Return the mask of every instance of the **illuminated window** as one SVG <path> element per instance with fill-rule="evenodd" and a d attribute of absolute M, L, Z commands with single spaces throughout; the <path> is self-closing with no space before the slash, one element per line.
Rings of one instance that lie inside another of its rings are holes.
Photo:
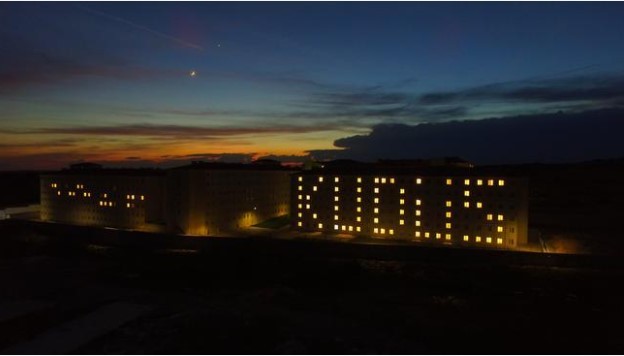
<path fill-rule="evenodd" d="M 339 220 L 339 216 L 338 215 L 334 215 L 334 220 Z"/>
<path fill-rule="evenodd" d="M 306 200 L 310 200 L 310 195 L 306 195 L 305 199 L 306 197 Z"/>
<path fill-rule="evenodd" d="M 481 242 L 481 237 L 480 236 L 476 236 L 475 239 L 476 242 Z"/>
<path fill-rule="evenodd" d="M 357 187 L 357 192 L 360 193 L 362 192 L 362 188 L 361 187 Z"/>
<path fill-rule="evenodd" d="M 503 239 L 501 238 L 497 238 L 496 243 L 500 245 L 501 244 L 503 243 Z"/>
<path fill-rule="evenodd" d="M 430 233 L 429 232 L 425 232 L 424 234 L 425 238 L 429 238 L 430 237 Z"/>
<path fill-rule="evenodd" d="M 488 182 L 488 186 L 492 186 L 494 185 L 494 181 L 493 179 L 489 179 Z"/>
<path fill-rule="evenodd" d="M 313 186 L 313 191 L 317 191 L 317 186 Z"/>
<path fill-rule="evenodd" d="M 356 229 L 357 232 L 361 232 L 361 227 L 359 226 L 357 226 Z"/>
<path fill-rule="evenodd" d="M 399 220 L 399 225 L 404 225 L 404 220 L 400 219 L 402 220 Z"/>
<path fill-rule="evenodd" d="M 405 200 L 404 199 L 400 199 L 399 202 L 400 205 L 404 205 L 405 204 Z"/>
<path fill-rule="evenodd" d="M 445 215 L 446 215 L 446 218 L 451 218 L 452 216 L 452 212 L 448 211 L 447 211 Z"/>
<path fill-rule="evenodd" d="M 334 206 L 334 210 L 337 211 L 339 211 L 339 206 L 335 205 L 337 206 Z"/>
<path fill-rule="evenodd" d="M 400 190 L 400 194 L 405 194 L 405 189 L 401 188 Z"/>
<path fill-rule="evenodd" d="M 469 179 L 465 179 L 464 182 L 465 185 L 468 186 L 470 185 L 470 180 Z"/>
<path fill-rule="evenodd" d="M 377 188 L 374 188 L 374 193 L 379 193 L 379 188 L 375 187 Z"/>
<path fill-rule="evenodd" d="M 504 216 L 500 214 L 497 216 L 497 220 L 499 221 L 503 221 L 504 220 Z"/>
<path fill-rule="evenodd" d="M 435 236 L 436 239 L 440 239 L 441 237 L 441 233 L 436 233 Z"/>
<path fill-rule="evenodd" d="M 359 204 L 362 200 L 362 198 L 361 197 L 357 197 L 356 200 Z"/>
<path fill-rule="evenodd" d="M 320 176 L 319 175 L 318 182 L 323 182 L 323 178 L 324 177 Z M 323 225 L 321 224 L 320 224 L 321 226 Z"/>
<path fill-rule="evenodd" d="M 353 226 L 348 226 L 348 231 L 352 232 L 353 230 Z"/>
<path fill-rule="evenodd" d="M 393 184 L 395 183 L 395 179 L 394 178 L 390 178 L 390 183 Z"/>
<path fill-rule="evenodd" d="M 104 193 L 103 197 L 106 198 L 108 197 L 107 193 Z"/>
<path fill-rule="evenodd" d="M 99 201 L 99 206 L 102 206 L 103 204 L 103 202 L 101 201 Z"/>
<path fill-rule="evenodd" d="M 298 195 L 298 200 L 302 200 L 303 198 L 303 196 L 302 195 Z"/>
<path fill-rule="evenodd" d="M 334 230 L 339 230 L 339 226 L 338 225 L 334 225 Z"/>
<path fill-rule="evenodd" d="M 317 215 L 315 212 L 313 215 L 313 219 L 317 219 Z"/>
<path fill-rule="evenodd" d="M 452 207 L 452 202 L 450 201 L 446 201 L 446 204 L 445 202 L 446 207 Z"/>
<path fill-rule="evenodd" d="M 501 179 L 499 181 L 498 179 L 498 184 L 499 186 L 503 186 L 505 185 L 505 181 Z"/>
<path fill-rule="evenodd" d="M 142 200 L 144 200 L 144 195 L 141 195 L 140 198 Z M 90 197 L 90 194 L 89 195 Z"/>
<path fill-rule="evenodd" d="M 389 233 L 390 235 L 394 235 L 394 230 L 393 229 L 389 229 Z"/>
<path fill-rule="evenodd" d="M 464 235 L 463 237 L 463 241 L 469 241 L 469 236 L 468 235 Z"/>
<path fill-rule="evenodd" d="M 357 216 L 356 219 L 357 222 L 361 222 L 361 217 L 359 216 Z"/>
<path fill-rule="evenodd" d="M 87 195 L 87 193 L 85 192 L 83 192 L 83 197 L 86 197 Z"/>
<path fill-rule="evenodd" d="M 493 218 L 493 214 L 487 214 L 487 217 L 486 217 L 488 221 L 491 221 Z"/>
<path fill-rule="evenodd" d="M 334 191 L 337 192 L 339 192 L 339 187 L 335 186 L 337 187 L 334 187 Z"/>
<path fill-rule="evenodd" d="M 346 226 L 344 225 L 341 226 L 342 231 L 346 231 Z"/>
<path fill-rule="evenodd" d="M 375 204 L 379 203 L 379 198 L 374 198 L 374 203 L 377 203 Z"/>
<path fill-rule="evenodd" d="M 447 229 L 451 229 L 451 223 L 445 223 L 445 228 Z"/>
<path fill-rule="evenodd" d="M 319 229 L 322 229 L 323 228 L 323 224 L 321 223 L 319 223 L 318 226 Z"/>
<path fill-rule="evenodd" d="M 503 232 L 503 227 L 502 226 L 498 226 L 497 228 L 497 232 Z"/>
<path fill-rule="evenodd" d="M 446 185 L 452 185 L 452 179 L 448 178 L 450 179 L 446 179 Z"/>
<path fill-rule="evenodd" d="M 303 207 L 303 205 L 302 204 L 298 204 L 298 209 L 302 209 Z"/>
<path fill-rule="evenodd" d="M 357 208 L 356 206 L 356 211 L 359 212 L 361 212 L 361 208 L 359 205 Z"/>
<path fill-rule="evenodd" d="M 470 203 L 468 202 L 464 202 L 464 206 L 465 208 L 469 208 L 470 207 Z"/>
<path fill-rule="evenodd" d="M 477 185 L 479 186 L 483 185 L 483 180 L 482 179 L 478 179 L 477 181 Z"/>
<path fill-rule="evenodd" d="M 399 212 L 400 215 L 404 215 L 405 212 L 404 209 L 400 209 Z"/>
<path fill-rule="evenodd" d="M 302 214 L 303 216 L 302 212 L 299 212 L 298 215 L 299 218 L 302 218 Z"/>
<path fill-rule="evenodd" d="M 357 183 L 362 183 L 362 178 L 360 177 L 357 178 Z"/>
<path fill-rule="evenodd" d="M 477 202 L 476 205 L 477 208 L 482 208 L 483 204 L 482 206 L 482 202 Z"/>
<path fill-rule="evenodd" d="M 375 217 L 373 220 L 375 224 L 379 223 L 379 218 Z"/>
<path fill-rule="evenodd" d="M 334 201 L 337 202 L 339 201 L 339 196 L 334 196 Z"/>
<path fill-rule="evenodd" d="M 335 177 L 334 181 L 337 183 L 339 182 L 339 177 Z"/>
<path fill-rule="evenodd" d="M 415 226 L 420 227 L 421 225 L 421 221 L 420 220 L 416 220 L 415 222 Z"/>
<path fill-rule="evenodd" d="M 299 176 L 298 179 L 299 182 L 302 182 L 303 181 L 303 177 L 301 176 Z"/>
<path fill-rule="evenodd" d="M 310 204 L 306 204 L 306 209 L 310 210 L 308 209 L 310 209 Z"/>
<path fill-rule="evenodd" d="M 302 223 L 300 220 L 298 223 L 299 228 L 300 227 L 302 227 Z"/>
<path fill-rule="evenodd" d="M 61 193 L 60 191 L 59 191 L 57 191 L 57 195 L 59 195 L 60 197 Z"/>
<path fill-rule="evenodd" d="M 421 210 L 415 210 L 415 215 L 417 216 L 421 216 Z"/>
<path fill-rule="evenodd" d="M 416 231 L 415 233 L 415 237 L 421 237 L 421 232 L 420 231 Z"/>
<path fill-rule="evenodd" d="M 377 177 L 375 178 L 374 179 L 374 183 L 379 183 L 379 178 Z"/>
<path fill-rule="evenodd" d="M 374 209 L 374 213 L 377 214 L 379 213 L 379 208 L 375 207 Z"/>
<path fill-rule="evenodd" d="M 109 206 L 112 207 L 113 205 L 113 203 L 111 202 L 109 202 Z"/>
<path fill-rule="evenodd" d="M 423 202 L 419 199 L 415 199 L 417 200 L 415 202 L 417 206 L 420 206 L 422 203 Z"/>
<path fill-rule="evenodd" d="M 492 238 L 490 237 L 486 237 L 486 243 L 488 243 L 488 244 L 492 243 Z"/>
<path fill-rule="evenodd" d="M 421 178 L 417 178 L 416 180 L 416 184 L 421 184 L 422 183 L 422 179 Z"/>
<path fill-rule="evenodd" d="M 447 240 L 451 240 L 451 234 L 445 234 L 445 239 Z"/>
<path fill-rule="evenodd" d="M 381 234 L 385 234 L 385 228 L 381 228 L 380 231 Z"/>
<path fill-rule="evenodd" d="M 298 186 L 298 190 L 301 191 L 303 190 L 303 186 Z"/>
<path fill-rule="evenodd" d="M 386 178 L 381 178 L 381 183 L 384 184 L 386 183 Z"/>
<path fill-rule="evenodd" d="M 374 228 L 373 230 L 375 234 L 379 233 L 379 229 L 378 228 Z"/>
<path fill-rule="evenodd" d="M 470 191 L 466 191 L 468 190 L 464 191 L 464 196 L 469 197 L 470 195 Z"/>

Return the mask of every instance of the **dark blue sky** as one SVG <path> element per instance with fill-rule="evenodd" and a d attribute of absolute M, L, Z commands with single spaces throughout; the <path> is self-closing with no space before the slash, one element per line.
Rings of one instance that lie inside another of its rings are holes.
<path fill-rule="evenodd" d="M 55 167 L 77 160 L 107 161 L 116 164 L 162 164 L 198 158 L 281 156 L 285 159 L 298 159 L 309 151 L 331 155 L 335 139 L 340 141 L 341 157 L 350 154 L 342 139 L 356 135 L 366 138 L 382 125 L 415 125 L 432 122 L 442 127 L 453 120 L 472 120 L 478 127 L 478 119 L 544 115 L 560 111 L 573 114 L 607 108 L 620 108 L 624 102 L 624 3 L 143 3 L 0 3 L 0 149 L 1 169 Z M 423 150 L 410 153 L 414 158 L 446 153 L 462 156 L 465 146 L 436 151 Z M 624 152 L 611 146 L 592 154 L 603 156 L 622 156 Z M 565 147 L 558 147 L 562 154 L 548 157 L 551 161 L 579 158 L 565 155 Z M 489 161 L 476 150 L 470 159 Z M 406 146 L 398 146 L 396 153 L 404 159 Z M 372 153 L 360 159 L 374 158 L 374 147 L 364 150 Z M 359 148 L 367 139 L 357 139 Z"/>

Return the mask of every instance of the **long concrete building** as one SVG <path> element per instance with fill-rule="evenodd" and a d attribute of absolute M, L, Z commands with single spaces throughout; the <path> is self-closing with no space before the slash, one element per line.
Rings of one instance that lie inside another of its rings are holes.
<path fill-rule="evenodd" d="M 506 176 L 501 171 L 464 167 L 434 167 L 404 163 L 394 164 L 386 162 L 375 164 L 342 163 L 301 172 L 293 176 L 291 186 L 291 222 L 294 229 L 303 232 L 317 232 L 379 238 L 403 239 L 438 244 L 449 244 L 462 246 L 499 247 L 512 249 L 527 243 L 528 207 L 528 184 L 525 178 Z"/>
<path fill-rule="evenodd" d="M 40 183 L 41 201 L 41 219 L 44 221 L 146 231 L 153 231 L 192 235 L 218 235 L 227 234 L 274 217 L 288 214 L 291 171 L 276 163 L 267 161 L 248 164 L 233 164 L 196 162 L 190 165 L 168 170 L 142 169 L 103 169 L 97 165 L 83 164 L 55 173 L 41 175 Z"/>

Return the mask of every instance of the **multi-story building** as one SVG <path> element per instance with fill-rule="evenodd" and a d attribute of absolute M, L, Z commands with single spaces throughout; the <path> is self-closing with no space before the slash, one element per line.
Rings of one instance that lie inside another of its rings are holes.
<path fill-rule="evenodd" d="M 151 231 L 163 231 L 165 224 L 163 211 L 165 173 L 159 170 L 147 169 L 103 169 L 96 167 L 77 166 L 55 173 L 41 175 L 40 181 L 41 209 L 40 215 L 42 220 L 46 221 L 80 225 L 87 225 L 118 228 Z"/>
<path fill-rule="evenodd" d="M 424 242 L 471 246 L 514 248 L 527 243 L 528 197 L 528 186 L 526 178 L 505 176 L 500 171 L 463 167 L 430 167 L 387 164 L 347 164 L 300 172 L 292 177 L 291 221 L 293 228 L 299 231 L 331 233 L 368 236 L 378 238 L 406 239 Z"/>
<path fill-rule="evenodd" d="M 41 176 L 41 217 L 43 221 L 149 231 L 161 231 L 191 235 L 216 235 L 227 234 L 274 217 L 288 215 L 291 171 L 274 162 L 263 161 L 250 164 L 197 163 L 169 170 L 103 169 L 95 165 L 78 165 L 66 170 Z"/>
<path fill-rule="evenodd" d="M 218 235 L 256 224 L 271 218 L 289 214 L 291 170 L 275 163 L 259 162 L 249 164 L 196 163 L 171 170 L 168 175 L 167 216 L 168 230 L 177 233 L 191 235 Z"/>

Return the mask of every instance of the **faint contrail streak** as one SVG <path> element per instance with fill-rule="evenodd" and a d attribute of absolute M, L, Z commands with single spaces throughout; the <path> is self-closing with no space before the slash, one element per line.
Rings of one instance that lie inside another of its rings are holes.
<path fill-rule="evenodd" d="M 112 20 L 122 23 L 135 28 L 152 34 L 164 39 L 170 40 L 187 47 L 202 51 L 205 49 L 200 46 L 183 40 L 149 28 L 135 23 L 117 16 L 111 15 L 103 12 L 79 5 L 74 5 L 82 10 L 90 13 L 96 15 Z"/>

